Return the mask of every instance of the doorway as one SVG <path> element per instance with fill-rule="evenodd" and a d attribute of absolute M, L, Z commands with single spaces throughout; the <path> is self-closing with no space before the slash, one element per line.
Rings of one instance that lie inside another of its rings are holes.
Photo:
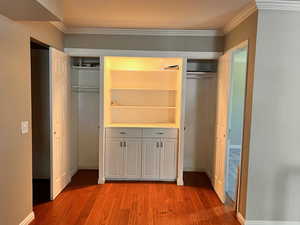
<path fill-rule="evenodd" d="M 247 64 L 248 48 L 243 46 L 242 48 L 238 48 L 232 51 L 231 58 L 230 75 L 231 79 L 229 101 L 228 126 L 227 154 L 227 159 L 226 182 L 226 186 L 225 190 L 227 199 L 235 204 L 237 200 L 237 195 L 239 187 L 239 179 L 243 138 L 244 109 L 245 96 L 246 88 Z"/>
<path fill-rule="evenodd" d="M 31 43 L 31 88 L 32 132 L 32 176 L 33 206 L 43 202 L 50 201 L 50 129 L 50 90 L 49 67 L 49 47 L 32 40 Z"/>

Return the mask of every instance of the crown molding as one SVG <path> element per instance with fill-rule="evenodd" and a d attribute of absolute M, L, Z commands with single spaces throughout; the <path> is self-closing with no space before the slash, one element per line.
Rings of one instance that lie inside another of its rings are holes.
<path fill-rule="evenodd" d="M 218 30 L 180 30 L 158 29 L 129 29 L 107 28 L 75 28 L 69 27 L 66 31 L 65 33 L 70 34 L 91 34 L 112 35 L 127 35 L 148 36 L 201 36 L 223 36 L 223 32 L 222 32 Z"/>
<path fill-rule="evenodd" d="M 64 33 L 66 33 L 68 29 L 62 22 L 50 22 L 50 24 L 51 24 L 57 28 L 59 30 Z"/>
<path fill-rule="evenodd" d="M 64 33 L 69 34 L 88 34 L 111 35 L 126 35 L 149 36 L 192 36 L 199 37 L 204 36 L 208 37 L 215 36 L 222 36 L 224 35 L 222 31 L 216 30 L 179 30 L 157 29 L 130 29 L 108 28 L 99 28 L 77 27 L 79 28 L 73 27 L 68 27 L 61 22 L 49 22 L 53 25 L 58 29 Z"/>
<path fill-rule="evenodd" d="M 257 10 L 257 8 L 255 2 L 253 1 L 245 7 L 230 21 L 225 25 L 223 29 L 223 33 L 226 34 L 230 32 L 234 29 L 246 19 L 253 13 Z"/>
<path fill-rule="evenodd" d="M 256 4 L 258 9 L 263 10 L 275 10 L 292 11 L 300 11 L 300 1 L 298 0 L 256 0 Z"/>

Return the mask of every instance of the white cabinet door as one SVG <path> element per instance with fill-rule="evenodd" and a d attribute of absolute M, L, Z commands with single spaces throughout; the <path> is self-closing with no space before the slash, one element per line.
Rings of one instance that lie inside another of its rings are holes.
<path fill-rule="evenodd" d="M 124 150 L 122 146 L 123 144 L 123 139 L 121 138 L 116 138 L 112 139 L 106 139 L 105 158 L 106 158 L 105 163 L 105 173 L 107 178 L 123 178 L 124 176 Z"/>
<path fill-rule="evenodd" d="M 141 176 L 141 153 L 142 143 L 141 139 L 139 139 L 125 138 L 123 142 L 124 160 L 124 178 L 131 179 L 139 179 Z"/>
<path fill-rule="evenodd" d="M 159 179 L 159 171 L 160 163 L 159 165 L 160 157 L 160 139 L 143 139 L 142 150 L 142 178 L 147 179 Z"/>
<path fill-rule="evenodd" d="M 177 140 L 175 139 L 162 139 L 161 143 L 160 160 L 160 179 L 163 180 L 171 180 L 176 179 L 177 163 Z"/>

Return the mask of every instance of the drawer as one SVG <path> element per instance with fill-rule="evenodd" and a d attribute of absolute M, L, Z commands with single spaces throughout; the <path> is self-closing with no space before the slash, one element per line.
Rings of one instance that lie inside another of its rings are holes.
<path fill-rule="evenodd" d="M 177 129 L 172 128 L 166 129 L 168 128 L 143 128 L 143 137 L 150 138 L 177 138 Z"/>
<path fill-rule="evenodd" d="M 129 138 L 142 137 L 142 129 L 140 128 L 106 128 L 106 137 L 115 138 L 125 137 Z"/>

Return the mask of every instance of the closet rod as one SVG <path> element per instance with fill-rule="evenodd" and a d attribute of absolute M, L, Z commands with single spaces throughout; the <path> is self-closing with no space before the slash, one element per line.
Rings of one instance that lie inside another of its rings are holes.
<path fill-rule="evenodd" d="M 99 89 L 99 87 L 98 87 L 94 86 L 96 87 L 92 86 L 72 86 L 73 89 Z"/>
<path fill-rule="evenodd" d="M 216 78 L 216 76 L 201 76 L 195 77 L 187 76 L 187 79 L 203 79 Z"/>
<path fill-rule="evenodd" d="M 72 92 L 81 93 L 99 93 L 99 90 L 72 90 Z"/>

